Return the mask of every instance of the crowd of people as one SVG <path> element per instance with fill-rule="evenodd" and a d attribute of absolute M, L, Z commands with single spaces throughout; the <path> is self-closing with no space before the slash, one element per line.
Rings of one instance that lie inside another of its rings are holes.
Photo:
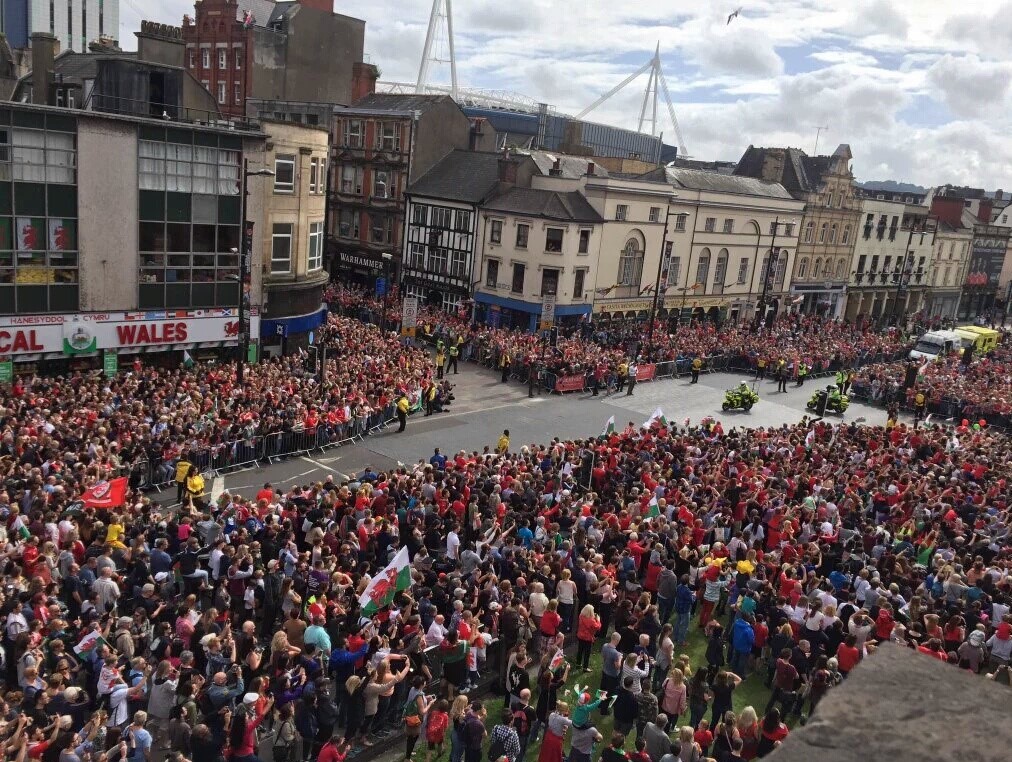
<path fill-rule="evenodd" d="M 511 447 L 508 434 L 482 452 L 435 453 L 418 464 L 283 489 L 267 484 L 254 495 L 223 494 L 212 504 L 195 490 L 184 491 L 182 504 L 166 510 L 132 489 L 113 506 L 71 502 L 76 490 L 104 476 L 126 433 L 139 434 L 144 403 L 116 407 L 118 388 L 98 391 L 96 419 L 88 421 L 89 396 L 61 405 L 63 390 L 51 387 L 47 397 L 4 413 L 3 457 L 15 476 L 0 493 L 4 683 L 0 739 L 7 759 L 53 762 L 148 761 L 164 751 L 174 762 L 256 762 L 267 744 L 276 762 L 343 759 L 403 727 L 406 756 L 517 762 L 592 762 L 754 759 L 768 753 L 884 640 L 1008 685 L 1012 639 L 1007 438 L 994 432 L 809 424 L 727 432 L 714 420 L 693 427 L 633 426 L 593 439 Z M 490 663 L 499 665 L 502 702 L 474 695 Z M 767 702 L 735 709 L 735 692 L 760 683 Z M 706 643 L 698 664 L 682 652 L 688 642 Z M 578 686 L 599 655 L 600 682 Z"/>
<path fill-rule="evenodd" d="M 929 404 L 953 403 L 954 414 L 960 418 L 966 415 L 975 419 L 981 416 L 997 416 L 1008 417 L 1012 412 L 1012 347 L 1004 342 L 985 355 L 965 363 L 961 354 L 957 353 L 916 365 L 916 376 L 911 384 L 907 384 L 910 361 L 873 364 L 862 368 L 857 384 L 859 391 L 874 401 L 888 402 L 893 401 L 912 406 L 917 394 L 924 394 Z"/>
<path fill-rule="evenodd" d="M 135 486 L 151 483 L 184 482 L 188 474 L 179 464 L 192 465 L 199 471 L 283 453 L 301 444 L 341 440 L 361 430 L 405 393 L 416 403 L 434 371 L 428 354 L 353 318 L 332 315 L 321 332 L 328 358 L 324 382 L 308 371 L 301 354 L 266 360 L 246 368 L 242 385 L 237 382 L 235 364 L 181 366 L 173 371 L 143 366 L 139 361 L 113 378 L 83 371 L 67 377 L 18 377 L 0 392 L 0 479 L 8 489 L 29 488 L 35 498 L 49 494 L 66 504 L 101 478 L 129 473 Z M 31 477 L 39 468 L 45 477 L 39 481 Z"/>

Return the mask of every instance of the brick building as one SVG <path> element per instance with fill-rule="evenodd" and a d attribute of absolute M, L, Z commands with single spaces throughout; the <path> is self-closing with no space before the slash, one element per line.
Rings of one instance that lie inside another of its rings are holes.
<path fill-rule="evenodd" d="M 202 0 L 195 3 L 195 17 L 185 16 L 183 20 L 183 36 L 186 46 L 185 68 L 213 94 L 225 117 L 240 117 L 246 114 L 246 98 L 338 104 L 349 104 L 358 96 L 373 89 L 378 73 L 376 67 L 363 62 L 365 21 L 333 12 L 333 0 L 290 0 L 286 3 L 267 0 Z"/>
<path fill-rule="evenodd" d="M 331 172 L 329 201 L 328 270 L 342 280 L 371 285 L 384 270 L 383 253 L 392 253 L 394 266 L 399 271 L 404 223 L 404 190 L 455 149 L 468 149 L 471 123 L 454 101 L 447 95 L 371 94 L 356 102 L 352 108 L 335 110 L 331 133 Z"/>

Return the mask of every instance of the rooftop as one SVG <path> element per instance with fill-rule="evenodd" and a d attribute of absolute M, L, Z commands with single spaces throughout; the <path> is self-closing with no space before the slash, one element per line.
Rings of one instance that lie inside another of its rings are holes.
<path fill-rule="evenodd" d="M 751 177 L 745 177 L 709 171 L 671 167 L 666 167 L 641 175 L 642 179 L 665 179 L 676 188 L 767 197 L 769 198 L 792 199 L 791 195 L 780 183 L 766 183 Z"/>
<path fill-rule="evenodd" d="M 419 111 L 423 112 L 435 106 L 445 103 L 455 103 L 450 95 L 438 94 L 412 94 L 372 93 L 358 100 L 349 109 L 354 110 L 385 111 Z M 342 111 L 345 109 L 335 109 L 335 111 Z"/>
<path fill-rule="evenodd" d="M 415 182 L 409 186 L 407 192 L 412 195 L 472 203 L 479 203 L 489 197 L 499 182 L 498 163 L 503 154 L 487 152 L 474 152 L 455 149 L 437 163 Z"/>
<path fill-rule="evenodd" d="M 609 172 L 592 158 L 575 156 L 544 150 L 520 150 L 518 155 L 529 155 L 534 161 L 540 174 L 548 176 L 555 167 L 556 162 L 561 173 L 559 176 L 570 179 L 576 179 L 586 176 L 589 164 L 595 162 L 594 175 L 598 177 L 609 177 Z"/>
<path fill-rule="evenodd" d="M 505 187 L 484 205 L 487 210 L 506 212 L 521 215 L 563 221 L 600 223 L 604 220 L 591 206 L 583 195 L 576 191 L 567 192 L 515 187 Z"/>

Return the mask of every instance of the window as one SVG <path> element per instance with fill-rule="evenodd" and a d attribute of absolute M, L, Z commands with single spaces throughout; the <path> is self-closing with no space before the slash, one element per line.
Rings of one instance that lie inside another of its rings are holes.
<path fill-rule="evenodd" d="M 705 287 L 707 281 L 709 268 L 709 261 L 710 257 L 708 249 L 704 249 L 700 256 L 699 260 L 697 264 L 696 284 Z"/>
<path fill-rule="evenodd" d="M 830 244 L 835 244 L 837 235 L 837 224 L 833 223 L 830 228 L 829 241 Z"/>
<path fill-rule="evenodd" d="M 293 223 L 274 223 L 272 233 L 271 274 L 282 274 L 291 272 L 291 263 L 293 228 Z"/>
<path fill-rule="evenodd" d="M 627 220 L 628 214 L 628 205 L 620 204 L 616 206 L 615 217 L 615 221 L 623 221 Z"/>
<path fill-rule="evenodd" d="M 459 278 L 464 278 L 467 274 L 467 255 L 465 251 L 454 250 L 451 255 L 450 262 L 450 266 L 449 275 Z"/>
<path fill-rule="evenodd" d="M 358 148 L 362 148 L 362 124 L 361 120 L 346 120 L 344 123 L 344 143 L 347 147 Z"/>
<path fill-rule="evenodd" d="M 714 274 L 714 285 L 718 288 L 723 288 L 725 280 L 728 258 L 726 249 L 722 249 L 717 259 Z"/>
<path fill-rule="evenodd" d="M 618 285 L 625 286 L 639 286 L 641 279 L 644 253 L 637 239 L 629 238 L 621 251 L 618 276 Z"/>
<path fill-rule="evenodd" d="M 859 276 L 863 274 L 866 268 L 867 255 L 861 255 L 858 260 L 857 269 L 856 271 Z"/>
<path fill-rule="evenodd" d="M 589 246 L 592 231 L 587 229 L 581 229 L 579 232 L 579 237 L 578 254 L 585 254 L 589 253 Z"/>
<path fill-rule="evenodd" d="M 407 266 L 416 269 L 424 269 L 425 251 L 424 245 L 419 243 L 412 243 L 409 248 Z"/>
<path fill-rule="evenodd" d="M 740 260 L 737 278 L 737 284 L 743 284 L 746 282 L 749 263 L 749 259 L 747 257 Z"/>
<path fill-rule="evenodd" d="M 487 288 L 496 289 L 498 284 L 499 262 L 498 260 L 491 259 L 486 262 L 486 276 L 485 283 Z"/>
<path fill-rule="evenodd" d="M 392 218 L 386 215 L 380 214 L 372 214 L 371 241 L 377 243 L 390 243 L 392 239 Z"/>
<path fill-rule="evenodd" d="M 491 223 L 490 238 L 490 242 L 496 244 L 501 244 L 502 238 L 503 222 L 500 220 L 492 220 Z"/>
<path fill-rule="evenodd" d="M 558 290 L 559 270 L 551 268 L 546 268 L 542 270 L 542 276 L 541 295 L 557 295 Z"/>
<path fill-rule="evenodd" d="M 219 48 L 218 51 L 218 68 L 221 70 L 227 70 L 227 50 L 224 48 Z"/>
<path fill-rule="evenodd" d="M 427 206 L 414 204 L 412 207 L 412 212 L 411 221 L 413 225 L 424 226 L 427 224 L 427 214 L 428 210 Z"/>
<path fill-rule="evenodd" d="M 395 151 L 400 149 L 400 124 L 397 122 L 381 122 L 377 129 L 377 139 L 376 148 L 388 151 Z"/>
<path fill-rule="evenodd" d="M 813 242 L 814 234 L 814 222 L 810 221 L 806 223 L 804 231 L 804 242 L 809 243 Z"/>
<path fill-rule="evenodd" d="M 841 280 L 845 279 L 846 275 L 847 262 L 846 259 L 841 259 L 837 261 L 836 275 L 836 279 Z"/>
<path fill-rule="evenodd" d="M 523 263 L 514 263 L 513 268 L 511 288 L 511 292 L 522 294 L 524 290 L 524 283 L 526 267 Z"/>
<path fill-rule="evenodd" d="M 206 47 L 201 49 L 202 59 L 202 68 L 206 69 L 210 69 L 211 66 L 210 49 Z"/>
<path fill-rule="evenodd" d="M 835 196 L 834 192 L 830 192 L 827 202 L 827 207 L 831 207 L 834 206 Z"/>
<path fill-rule="evenodd" d="M 819 237 L 818 241 L 821 245 L 821 243 L 825 243 L 827 235 L 828 227 L 828 223 L 823 223 L 820 229 Z"/>
<path fill-rule="evenodd" d="M 526 224 L 519 224 L 517 227 L 516 248 L 525 249 L 528 247 L 529 234 L 530 226 Z"/>
<path fill-rule="evenodd" d="M 359 239 L 359 215 L 356 210 L 348 209 L 341 209 L 339 217 L 339 236 L 346 238 Z"/>
<path fill-rule="evenodd" d="M 227 86 L 225 82 L 217 82 L 217 97 L 218 103 L 222 105 L 226 103 L 227 93 Z"/>
<path fill-rule="evenodd" d="M 196 58 L 196 52 L 193 48 L 188 51 L 188 68 L 195 68 Z"/>
<path fill-rule="evenodd" d="M 769 232 L 770 235 L 777 235 L 778 231 L 779 221 L 777 220 L 770 221 Z"/>
<path fill-rule="evenodd" d="M 378 170 L 374 172 L 373 193 L 374 197 L 381 199 L 389 198 L 388 192 L 389 190 L 389 172 L 384 170 Z"/>
<path fill-rule="evenodd" d="M 648 218 L 650 222 L 658 222 L 660 215 L 660 207 L 650 207 L 649 212 Z"/>
<path fill-rule="evenodd" d="M 687 220 L 687 214 L 678 214 L 676 218 L 675 225 L 675 232 L 685 232 L 686 228 Z"/>
<path fill-rule="evenodd" d="M 440 207 L 432 207 L 431 224 L 433 228 L 450 229 L 452 222 L 452 214 L 453 210 Z"/>
<path fill-rule="evenodd" d="M 310 223 L 310 227 L 308 249 L 308 259 L 307 268 L 309 272 L 321 271 L 323 267 L 323 242 L 324 238 L 323 229 L 323 221 Z"/>
<path fill-rule="evenodd" d="M 730 218 L 726 218 L 723 223 L 723 232 L 727 234 L 733 233 L 734 225 L 734 220 Z"/>
<path fill-rule="evenodd" d="M 583 269 L 576 269 L 574 275 L 573 299 L 581 299 L 584 297 L 585 279 L 587 271 Z"/>
<path fill-rule="evenodd" d="M 240 105 L 242 100 L 241 93 L 241 87 L 240 83 L 234 83 L 234 101 L 236 105 Z"/>
<path fill-rule="evenodd" d="M 706 232 L 715 232 L 716 218 L 709 217 L 705 219 L 704 230 Z"/>
<path fill-rule="evenodd" d="M 294 192 L 295 176 L 295 159 L 294 155 L 278 155 L 275 159 L 275 168 L 274 189 L 275 193 L 287 192 Z"/>
<path fill-rule="evenodd" d="M 75 182 L 75 172 L 76 160 L 75 139 L 72 134 L 16 128 L 9 132 L 5 129 L 0 130 L 0 163 L 12 162 L 11 175 L 15 181 L 60 183 L 71 184 Z"/>
<path fill-rule="evenodd" d="M 669 255 L 668 260 L 666 277 L 663 280 L 669 289 L 676 287 L 679 281 L 680 273 L 680 257 L 670 257 Z"/>
<path fill-rule="evenodd" d="M 446 272 L 449 256 L 449 252 L 447 248 L 438 247 L 430 247 L 429 265 L 427 269 L 432 272 L 443 274 Z"/>
<path fill-rule="evenodd" d="M 799 261 L 797 269 L 798 277 L 800 279 L 806 278 L 807 274 L 808 266 L 809 262 L 807 258 L 803 258 Z"/>
<path fill-rule="evenodd" d="M 242 68 L 243 50 L 241 47 L 235 47 L 234 50 L 234 68 L 239 71 Z"/>
<path fill-rule="evenodd" d="M 326 159 L 319 157 L 313 157 L 310 161 L 310 179 L 309 190 L 310 194 L 315 194 L 319 195 L 325 193 L 326 177 Z"/>
<path fill-rule="evenodd" d="M 340 192 L 344 194 L 355 195 L 362 195 L 362 168 L 347 164 L 341 166 L 340 187 Z M 422 208 L 424 215 L 424 206 Z"/>
<path fill-rule="evenodd" d="M 455 230 L 462 232 L 469 232 L 471 228 L 470 217 L 471 215 L 469 211 L 461 210 L 457 210 L 455 216 Z"/>
<path fill-rule="evenodd" d="M 851 226 L 848 224 L 844 226 L 841 241 L 841 243 L 845 245 L 849 243 L 851 231 Z"/>
<path fill-rule="evenodd" d="M 546 235 L 545 252 L 561 253 L 563 249 L 563 244 L 564 230 L 560 228 L 547 228 Z"/>
<path fill-rule="evenodd" d="M 788 237 L 793 237 L 795 225 L 792 221 L 785 224 L 785 232 Z"/>

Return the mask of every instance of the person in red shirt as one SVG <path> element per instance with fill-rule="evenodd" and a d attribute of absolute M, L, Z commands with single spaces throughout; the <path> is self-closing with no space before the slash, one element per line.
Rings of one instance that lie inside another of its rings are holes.
<path fill-rule="evenodd" d="M 349 740 L 335 737 L 332 737 L 324 743 L 319 752 L 317 758 L 318 762 L 344 762 L 348 754 L 351 745 Z"/>
<path fill-rule="evenodd" d="M 855 635 L 849 633 L 842 644 L 838 647 L 836 656 L 840 673 L 845 677 L 857 665 L 861 658 L 861 654 L 856 645 L 857 640 Z"/>
<path fill-rule="evenodd" d="M 226 721 L 229 731 L 229 741 L 231 749 L 231 759 L 235 760 L 254 756 L 257 750 L 256 731 L 259 726 L 272 710 L 274 703 L 274 697 L 269 698 L 262 713 L 256 714 L 254 708 L 259 697 L 256 693 L 246 693 L 243 698 L 243 707 L 237 710 L 229 722 L 229 716 L 226 711 Z"/>

